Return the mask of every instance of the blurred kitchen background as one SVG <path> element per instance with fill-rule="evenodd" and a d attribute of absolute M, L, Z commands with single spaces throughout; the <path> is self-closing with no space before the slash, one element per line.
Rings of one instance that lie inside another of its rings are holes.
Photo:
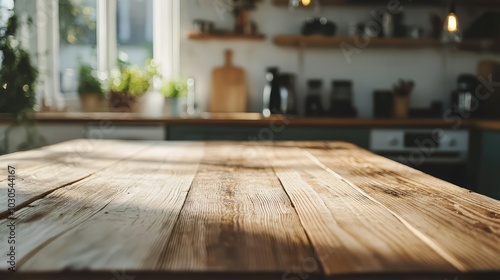
<path fill-rule="evenodd" d="M 181 0 L 0 0 L 0 45 L 2 52 L 0 78 L 0 110 L 1 154 L 81 138 L 157 140 L 331 140 L 348 141 L 446 180 L 495 197 L 500 197 L 500 179 L 495 173 L 500 165 L 500 17 L 500 0 Z"/>
<path fill-rule="evenodd" d="M 224 63 L 224 49 L 232 49 L 235 64 L 246 71 L 248 94 L 248 112 L 261 112 L 263 107 L 262 92 L 267 82 L 265 76 L 268 67 L 278 67 L 281 72 L 294 74 L 298 114 L 305 115 L 305 101 L 308 91 L 308 79 L 322 80 L 322 102 L 327 112 L 332 92 L 332 80 L 348 80 L 352 87 L 352 100 L 359 117 L 374 117 L 373 95 L 375 90 L 390 90 L 399 79 L 412 80 L 416 84 L 410 100 L 411 108 L 430 108 L 433 102 L 438 102 L 444 109 L 451 106 L 450 92 L 456 89 L 459 74 L 476 74 L 479 61 L 498 60 L 497 45 L 490 42 L 498 32 L 498 6 L 494 0 L 482 1 L 362 1 L 350 0 L 313 1 L 306 7 L 301 2 L 297 8 L 291 8 L 291 1 L 275 0 L 253 1 L 211 0 L 185 0 L 169 8 L 172 19 L 164 20 L 164 30 L 157 30 L 159 40 L 170 41 L 172 58 L 155 58 L 172 69 L 166 72 L 174 78 L 193 78 L 196 82 L 196 102 L 200 111 L 208 111 L 211 92 L 212 70 Z M 104 30 L 111 36 L 116 34 L 117 40 L 109 40 L 107 46 L 115 47 L 116 51 L 98 52 L 98 0 L 58 0 L 60 41 L 57 60 L 62 100 L 47 100 L 48 105 L 59 109 L 78 110 L 78 72 L 81 61 L 105 71 L 112 68 L 115 59 L 121 57 L 133 64 L 143 66 L 146 60 L 154 58 L 154 24 L 161 27 L 153 15 L 154 0 L 115 0 L 116 23 L 112 23 L 116 30 Z M 248 2 L 249 23 L 255 30 L 244 30 L 239 32 L 257 33 L 263 37 L 227 38 L 214 34 L 213 38 L 194 36 L 194 33 L 205 28 L 207 33 L 235 33 L 235 9 L 243 5 L 239 2 Z M 312 18 L 328 20 L 333 26 L 323 41 L 317 39 L 313 45 L 306 40 L 283 35 L 301 35 L 307 20 Z M 455 5 L 463 43 L 441 45 L 444 20 L 449 13 L 451 4 Z M 36 1 L 18 0 L 18 14 L 32 16 L 36 24 Z M 35 53 L 37 37 L 44 33 L 30 34 L 31 49 Z M 384 34 L 383 16 L 388 17 L 391 34 Z M 375 23 L 380 23 L 380 32 L 369 30 L 377 27 Z M 3 7 L 13 0 L 2 0 Z M 357 47 L 352 37 L 360 38 Z M 100 16 L 106 20 L 110 17 Z"/>

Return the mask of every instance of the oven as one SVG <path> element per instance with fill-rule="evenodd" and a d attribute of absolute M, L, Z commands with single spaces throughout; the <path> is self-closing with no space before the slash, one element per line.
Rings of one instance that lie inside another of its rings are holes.
<path fill-rule="evenodd" d="M 468 153 L 469 151 L 469 130 L 432 129 L 372 129 L 370 137 L 370 148 L 372 152 L 399 162 L 421 171 L 457 185 L 464 187 L 466 185 Z"/>

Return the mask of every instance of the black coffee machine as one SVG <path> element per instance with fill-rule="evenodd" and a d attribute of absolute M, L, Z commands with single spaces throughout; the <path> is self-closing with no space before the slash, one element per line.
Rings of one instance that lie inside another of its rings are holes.
<path fill-rule="evenodd" d="M 453 114 L 464 118 L 468 118 L 473 116 L 477 116 L 478 106 L 479 106 L 478 101 L 476 95 L 476 91 L 480 84 L 478 80 L 475 75 L 467 74 L 463 74 L 458 77 L 457 82 L 457 89 L 452 92 L 451 101 L 451 110 Z"/>

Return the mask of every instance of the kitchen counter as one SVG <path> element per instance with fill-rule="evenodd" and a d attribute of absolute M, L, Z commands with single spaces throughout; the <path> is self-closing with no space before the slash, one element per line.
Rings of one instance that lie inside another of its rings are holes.
<path fill-rule="evenodd" d="M 198 117 L 182 118 L 178 118 L 169 116 L 152 118 L 143 116 L 139 114 L 125 113 L 39 113 L 34 116 L 39 123 L 84 123 L 102 121 L 121 123 L 148 124 L 164 124 L 168 125 L 195 124 L 201 125 L 205 124 L 224 125 L 257 125 L 262 126 L 283 124 L 289 126 L 325 126 L 348 127 L 432 127 L 451 128 L 457 126 L 461 128 L 474 128 L 500 130 L 500 120 L 466 120 L 430 118 L 431 119 L 381 119 L 359 118 L 311 118 L 274 116 L 270 118 L 265 118 L 259 113 L 210 114 L 204 114 Z M 8 115 L 0 115 L 0 123 L 8 124 L 11 120 Z"/>
<path fill-rule="evenodd" d="M 0 186 L 0 242 L 5 245 L 9 236 L 15 235 L 16 274 L 8 272 L 7 249 L 0 256 L 0 277 L 18 279 L 110 279 L 118 275 L 141 279 L 435 279 L 498 279 L 500 272 L 500 202 L 458 187 L 343 142 L 282 142 L 278 143 L 224 142 L 146 142 L 91 140 L 77 140 L 39 149 L 0 157 L 14 178 L 16 193 L 15 229 L 8 229 L 7 181 Z"/>

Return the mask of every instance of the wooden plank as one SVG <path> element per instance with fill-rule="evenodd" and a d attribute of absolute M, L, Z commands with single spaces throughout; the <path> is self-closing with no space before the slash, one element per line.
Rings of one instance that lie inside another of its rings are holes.
<path fill-rule="evenodd" d="M 109 271 L 108 279 L 112 278 L 111 271 L 134 270 L 151 270 L 155 264 L 146 260 L 153 257 L 155 248 L 162 247 L 168 238 L 179 214 L 203 153 L 203 144 L 184 143 L 155 145 L 132 158 L 101 171 L 82 181 L 58 190 L 38 201 L 32 207 L 23 209 L 17 213 L 17 253 L 20 272 L 41 273 L 59 271 L 75 272 L 88 270 L 97 271 Z M 1 221 L 0 226 L 0 242 L 6 244 L 8 221 Z M 0 267 L 6 270 L 6 262 L 2 260 Z M 1 260 L 6 257 L 2 253 Z M 119 148 L 127 145 L 121 144 Z"/>
<path fill-rule="evenodd" d="M 265 40 L 266 36 L 262 34 L 249 34 L 251 35 L 243 34 L 224 33 L 218 34 L 211 34 L 195 32 L 193 32 L 188 34 L 187 38 L 190 40 L 198 40 L 202 41 L 213 40 L 240 40 L 257 41 L 261 41 Z"/>
<path fill-rule="evenodd" d="M 87 155 L 74 170 L 90 170 L 92 162 L 109 162 L 107 166 L 76 182 L 57 189 L 50 188 L 50 193 L 17 212 L 16 245 L 20 273 L 15 273 L 15 279 L 109 279 L 124 271 L 138 279 L 323 279 L 323 274 L 332 279 L 454 279 L 457 272 L 468 279 L 497 279 L 500 274 L 500 202 L 459 188 L 346 143 L 307 142 L 245 143 L 139 143 L 102 141 L 102 154 Z M 114 158 L 112 153 L 140 145 L 139 151 L 125 160 Z M 0 222 L 0 244 L 6 244 L 9 232 L 7 219 Z M 7 274 L 6 254 L 0 254 L 0 279 L 13 276 Z M 24 188 L 38 189 L 37 182 L 26 181 Z M 33 171 L 41 172 L 46 168 L 33 166 Z"/>
<path fill-rule="evenodd" d="M 498 271 L 500 267 L 500 201 L 489 198 L 458 187 L 413 169 L 345 143 L 329 143 L 321 147 L 317 144 L 305 144 L 304 148 L 317 158 L 328 169 L 341 175 L 351 184 L 359 188 L 369 196 L 378 201 L 403 220 L 407 221 L 412 227 L 423 235 L 439 250 L 462 272 L 473 272 Z"/>
<path fill-rule="evenodd" d="M 157 263 L 157 269 L 179 272 L 183 271 L 239 273 L 243 275 L 254 273 L 266 273 L 267 277 L 289 278 L 287 272 L 309 260 L 315 260 L 309 243 L 295 211 L 271 168 L 267 166 L 266 158 L 253 147 L 242 144 L 214 143 L 209 145 L 202 164 L 197 174 L 183 210 L 167 245 L 162 250 L 162 257 Z M 313 277 L 320 272 L 320 267 L 311 267 L 308 276 Z"/>
<path fill-rule="evenodd" d="M 112 272 L 106 271 L 80 271 L 76 272 L 68 271 L 63 272 L 31 273 L 15 273 L 0 271 L 0 278 L 12 280 L 69 280 L 121 280 L 281 280 L 299 280 L 292 278 L 283 278 L 283 273 L 210 273 L 188 272 L 143 271 L 126 271 L 121 270 Z M 324 280 L 320 277 L 311 275 L 307 280 Z M 403 279 L 399 278 L 393 280 L 416 280 L 407 278 Z M 6 278 L 1 278 L 4 274 Z M 443 280 L 444 278 L 435 280 Z"/>
<path fill-rule="evenodd" d="M 29 172 L 34 168 L 40 168 L 40 167 L 51 163 L 67 156 L 67 153 L 61 152 L 62 148 L 72 144 L 73 141 L 58 144 L 44 147 L 37 149 L 29 151 L 17 152 L 5 155 L 1 157 L 3 163 L 19 167 Z M 3 182 L 7 180 L 6 176 L 5 178 L 0 178 L 0 182 Z M 45 160 L 42 162 L 33 159 L 40 159 L 42 158 Z"/>
<path fill-rule="evenodd" d="M 9 155 L 2 157 L 2 161 L 7 165 L 13 165 L 16 169 L 16 209 L 20 209 L 27 206 L 32 202 L 41 198 L 59 188 L 86 178 L 94 173 L 130 156 L 146 148 L 145 143 L 117 141 L 89 140 L 77 140 L 49 147 L 44 149 Z M 7 203 L 8 188 L 7 173 L 7 166 L 5 166 L 4 176 L 0 182 L 0 218 L 6 218 L 9 213 Z M 154 144 L 151 141 L 149 145 Z"/>
<path fill-rule="evenodd" d="M 204 113 L 196 118 L 180 118 L 168 117 L 150 118 L 132 113 L 68 113 L 38 113 L 33 116 L 40 123 L 69 123 L 112 122 L 118 124 L 122 123 L 139 125 L 148 124 L 196 124 L 203 125 L 212 124 L 229 125 L 233 124 L 240 125 L 260 125 L 267 126 L 272 125 L 303 126 L 346 127 L 416 127 L 449 128 L 455 126 L 458 122 L 444 120 L 440 118 L 398 119 L 349 118 L 289 118 L 279 115 L 268 118 L 264 118 L 262 114 L 256 113 L 220 114 Z M 488 123 L 488 126 L 500 127 L 500 121 L 461 120 L 459 125 L 464 128 L 472 128 L 479 124 Z M 0 114 L 0 123 L 5 122 L 10 123 L 9 116 Z"/>
<path fill-rule="evenodd" d="M 427 48 L 438 48 L 446 46 L 442 42 L 436 39 L 428 38 L 382 38 L 372 37 L 368 38 L 362 37 L 347 37 L 329 36 L 313 35 L 309 36 L 299 35 L 276 35 L 273 39 L 274 44 L 281 46 L 298 47 L 311 47 L 334 48 L 344 49 L 350 46 L 354 47 L 360 45 L 364 48 L 391 48 L 404 49 Z M 466 40 L 459 44 L 459 48 L 462 50 L 477 51 L 489 51 L 494 52 L 498 51 L 500 43 L 498 40 L 490 39 L 480 39 L 476 40 Z"/>
<path fill-rule="evenodd" d="M 320 6 L 362 6 L 373 7 L 373 5 L 377 5 L 381 7 L 386 7 L 389 3 L 385 0 L 319 0 Z M 414 1 L 410 0 L 403 0 L 395 3 L 401 3 L 401 6 L 414 5 L 440 6 L 445 6 L 449 3 L 444 0 L 418 0 Z M 273 4 L 277 6 L 289 6 L 289 0 L 273 0 Z M 494 0 L 482 0 L 477 2 L 485 3 L 489 3 L 489 1 L 496 1 Z M 305 7 L 301 7 L 298 9 L 308 9 Z"/>
<path fill-rule="evenodd" d="M 0 156 L 3 163 L 13 166 L 20 170 L 22 170 L 24 174 L 31 174 L 42 167 L 52 166 L 61 162 L 65 162 L 69 164 L 69 160 L 78 158 L 89 152 L 93 151 L 98 144 L 97 140 L 90 140 L 78 139 L 48 146 L 46 146 L 36 149 L 28 151 L 22 151 Z M 7 176 L 0 178 L 0 183 L 7 181 Z"/>
<path fill-rule="evenodd" d="M 328 172 L 322 168 L 301 149 L 290 147 L 279 147 L 277 143 L 272 149 L 265 149 L 278 177 L 289 196 L 314 247 L 325 273 L 335 279 L 341 276 L 358 274 L 375 276 L 381 279 L 383 275 L 428 273 L 438 275 L 451 275 L 458 272 L 453 266 L 383 206 L 371 200 L 343 180 L 340 176 Z"/>
<path fill-rule="evenodd" d="M 273 41 L 276 45 L 285 46 L 292 46 L 297 47 L 301 46 L 312 47 L 343 47 L 345 43 L 351 46 L 361 45 L 365 45 L 369 48 L 413 48 L 436 47 L 441 46 L 441 43 L 435 39 L 425 39 L 403 38 L 368 38 L 348 37 L 328 36 L 314 35 L 310 36 L 296 35 L 279 35 L 274 37 Z"/>

